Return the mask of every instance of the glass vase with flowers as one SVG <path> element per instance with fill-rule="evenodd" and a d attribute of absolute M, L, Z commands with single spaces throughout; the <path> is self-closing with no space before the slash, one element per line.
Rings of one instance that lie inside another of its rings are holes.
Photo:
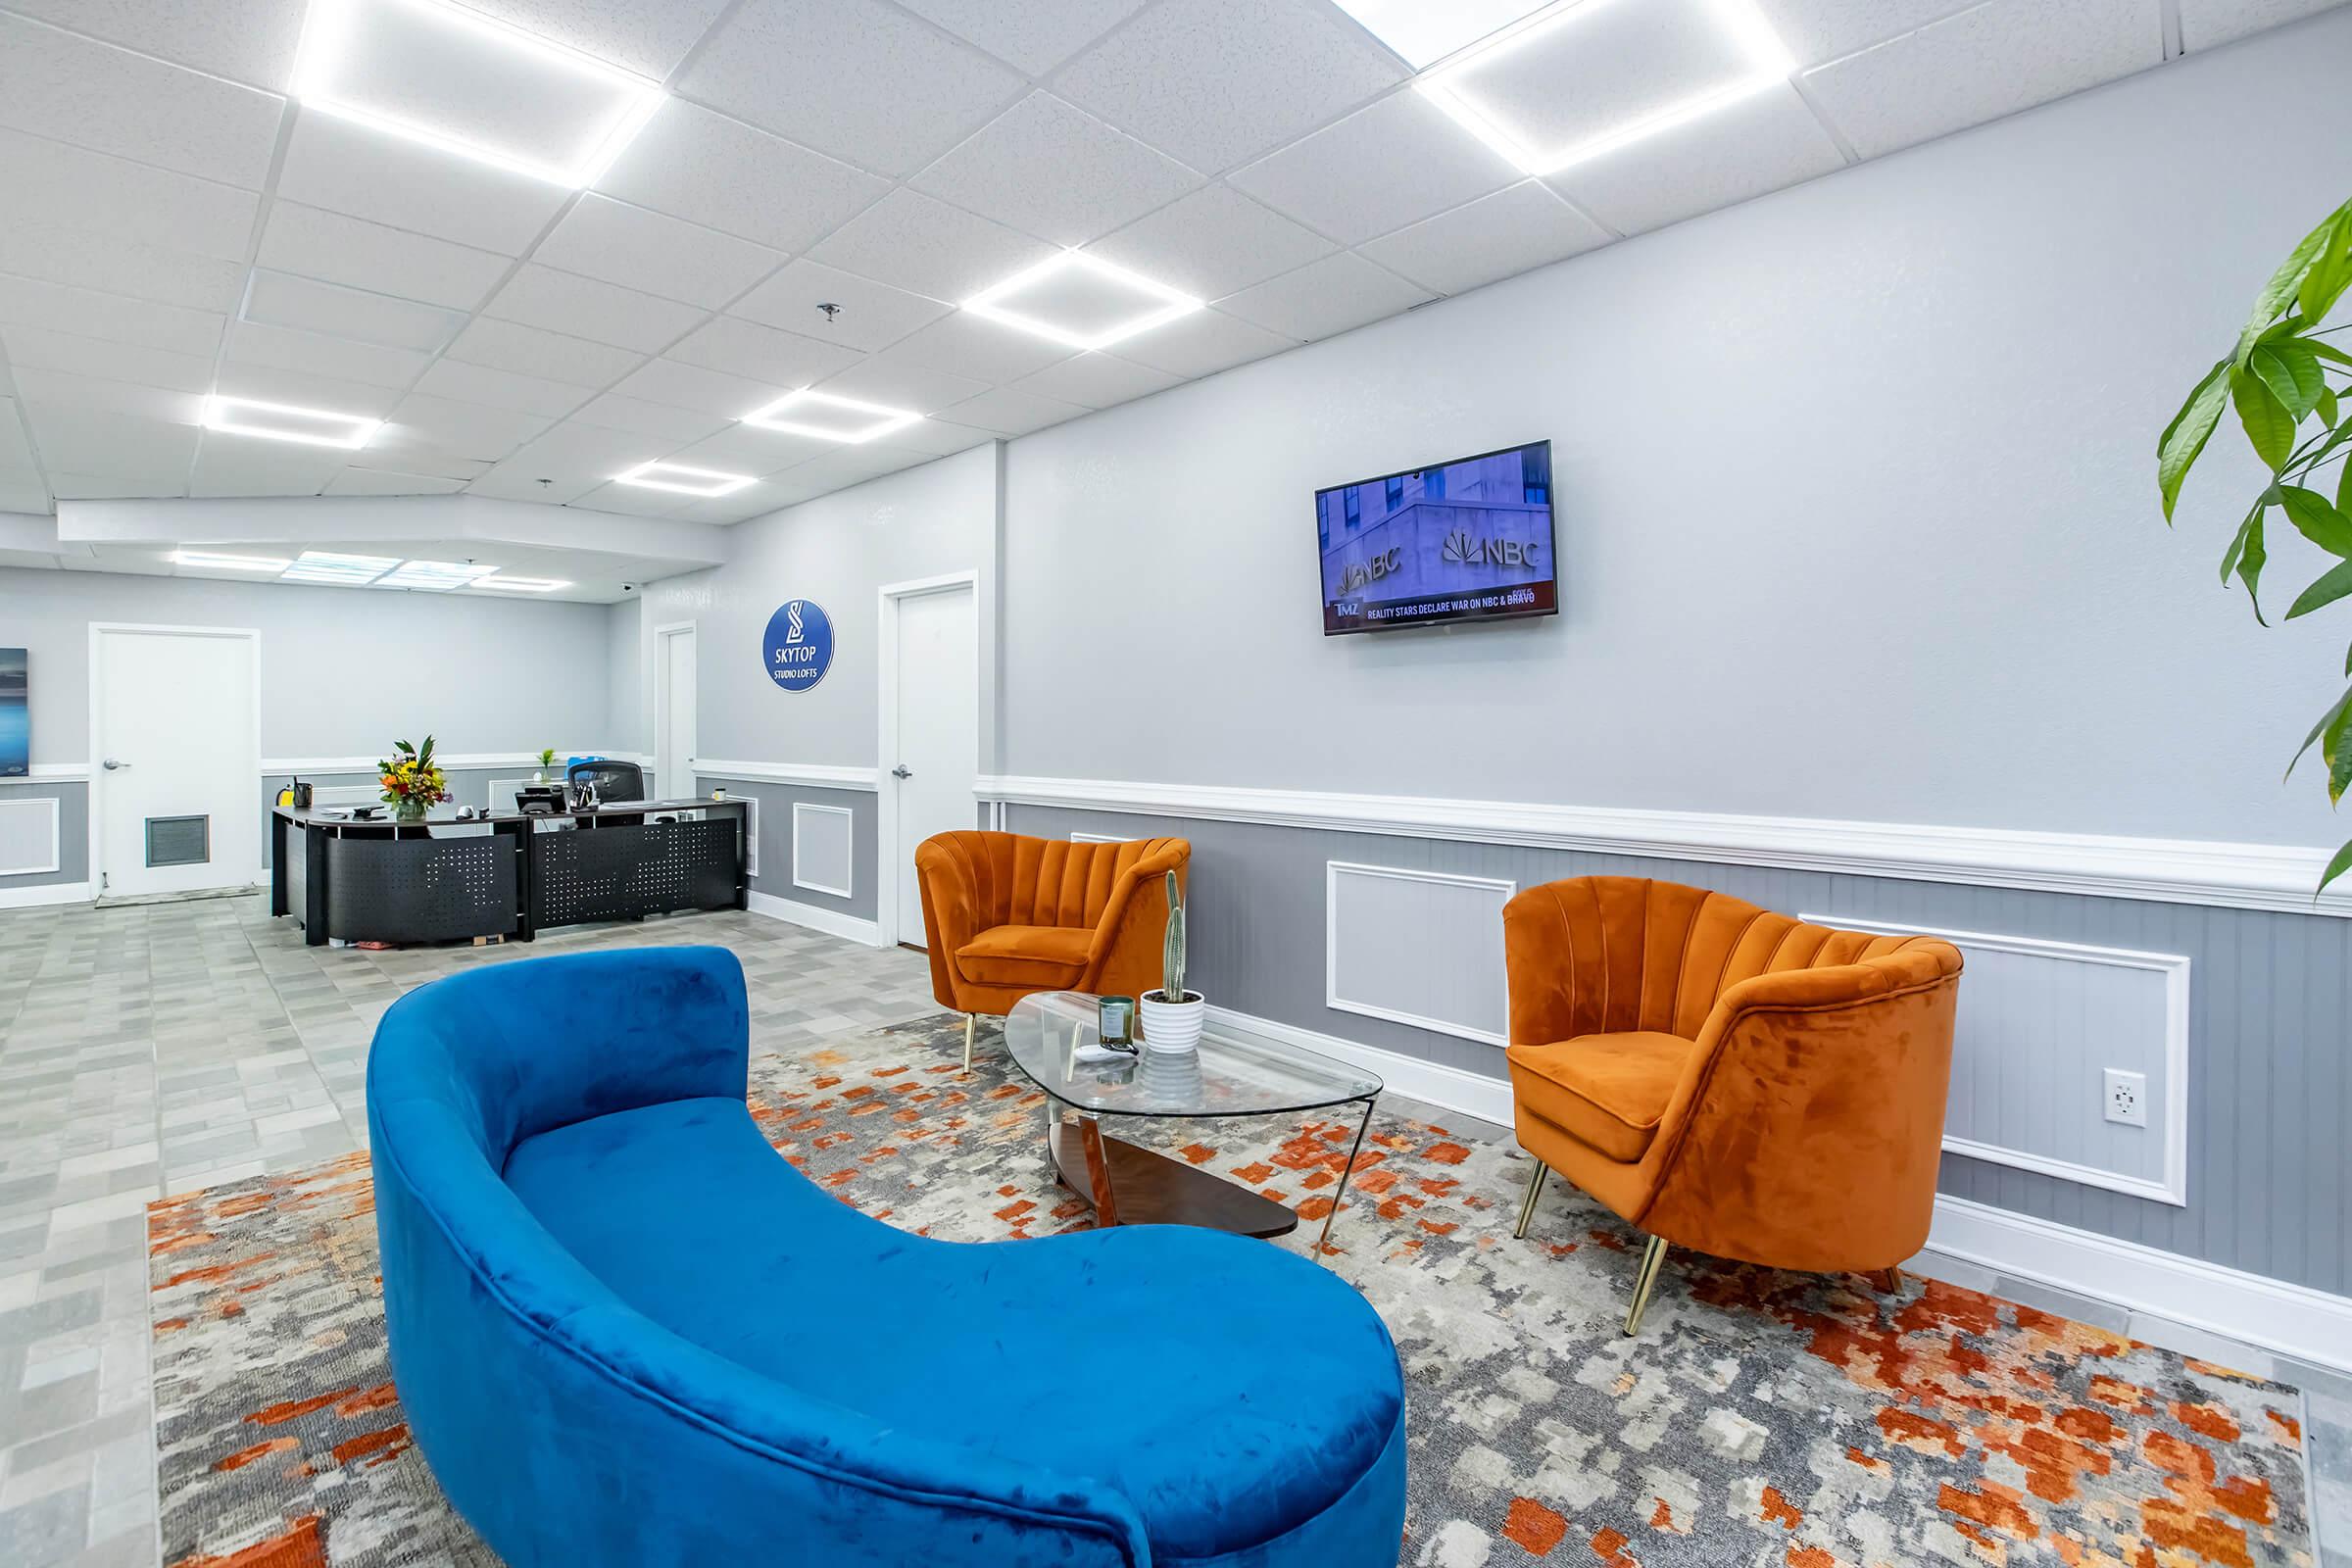
<path fill-rule="evenodd" d="M 414 822 L 422 820 L 431 806 L 451 800 L 446 778 L 435 759 L 433 737 L 428 734 L 419 748 L 404 740 L 397 742 L 393 758 L 378 762 L 381 799 L 390 805 L 395 821 Z"/>

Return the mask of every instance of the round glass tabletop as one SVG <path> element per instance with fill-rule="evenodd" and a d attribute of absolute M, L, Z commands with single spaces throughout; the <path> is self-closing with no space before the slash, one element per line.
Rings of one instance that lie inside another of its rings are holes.
<path fill-rule="evenodd" d="M 1204 1033 L 1196 1052 L 1174 1054 L 1146 1052 L 1105 1061 L 1081 1059 L 1077 1053 L 1099 1047 L 1097 998 L 1084 993 L 1055 992 L 1030 995 L 1014 1004 L 1004 1028 L 1007 1049 L 1015 1064 L 1055 1101 L 1083 1111 L 1118 1115 L 1206 1117 L 1308 1110 L 1377 1097 L 1385 1086 L 1378 1076 L 1317 1054 Z"/>

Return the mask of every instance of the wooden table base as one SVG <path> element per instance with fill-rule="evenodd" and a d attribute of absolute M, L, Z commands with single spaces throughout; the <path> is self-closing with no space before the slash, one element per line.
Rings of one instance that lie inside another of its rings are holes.
<path fill-rule="evenodd" d="M 1100 1224 L 1184 1224 L 1260 1238 L 1283 1236 L 1298 1228 L 1298 1216 L 1293 1210 L 1202 1169 L 1102 1134 L 1093 1119 L 1067 1122 L 1057 1118 L 1050 1125 L 1050 1143 L 1058 1179 L 1095 1206 Z"/>

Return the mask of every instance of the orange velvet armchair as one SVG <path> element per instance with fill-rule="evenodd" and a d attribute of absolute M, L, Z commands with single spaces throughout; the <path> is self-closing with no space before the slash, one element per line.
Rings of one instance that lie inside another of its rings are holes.
<path fill-rule="evenodd" d="M 1025 995 L 1063 990 L 1137 997 L 1159 986 L 1168 910 L 1163 874 L 1173 869 L 1183 886 L 1191 846 L 1183 839 L 1163 838 L 1103 844 L 1064 842 L 992 831 L 950 831 L 923 841 L 915 857 L 935 998 L 965 1016 L 965 1069 L 969 1069 L 977 1014 L 1003 1015 Z"/>
<path fill-rule="evenodd" d="M 1507 1052 L 1518 1142 L 1536 1159 L 1514 1234 L 1526 1235 L 1548 1167 L 1648 1235 L 1624 1330 L 1636 1334 L 1670 1242 L 1712 1254 L 1795 1271 L 1893 1271 L 1928 1238 L 1940 1150 L 1962 956 L 1939 938 L 1871 935 L 1807 924 L 1715 892 L 1645 879 L 1585 876 L 1527 889 L 1504 906 L 1510 1042 Z"/>

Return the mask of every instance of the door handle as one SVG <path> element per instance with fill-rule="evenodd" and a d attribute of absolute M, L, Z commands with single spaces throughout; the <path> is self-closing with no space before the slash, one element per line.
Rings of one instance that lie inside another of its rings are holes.
<path fill-rule="evenodd" d="M 891 776 L 902 780 L 911 777 L 911 772 L 904 763 L 894 767 L 891 771 Z"/>
<path fill-rule="evenodd" d="M 106 770 L 111 771 L 127 767 L 131 764 L 108 757 L 102 763 L 102 767 Z"/>

